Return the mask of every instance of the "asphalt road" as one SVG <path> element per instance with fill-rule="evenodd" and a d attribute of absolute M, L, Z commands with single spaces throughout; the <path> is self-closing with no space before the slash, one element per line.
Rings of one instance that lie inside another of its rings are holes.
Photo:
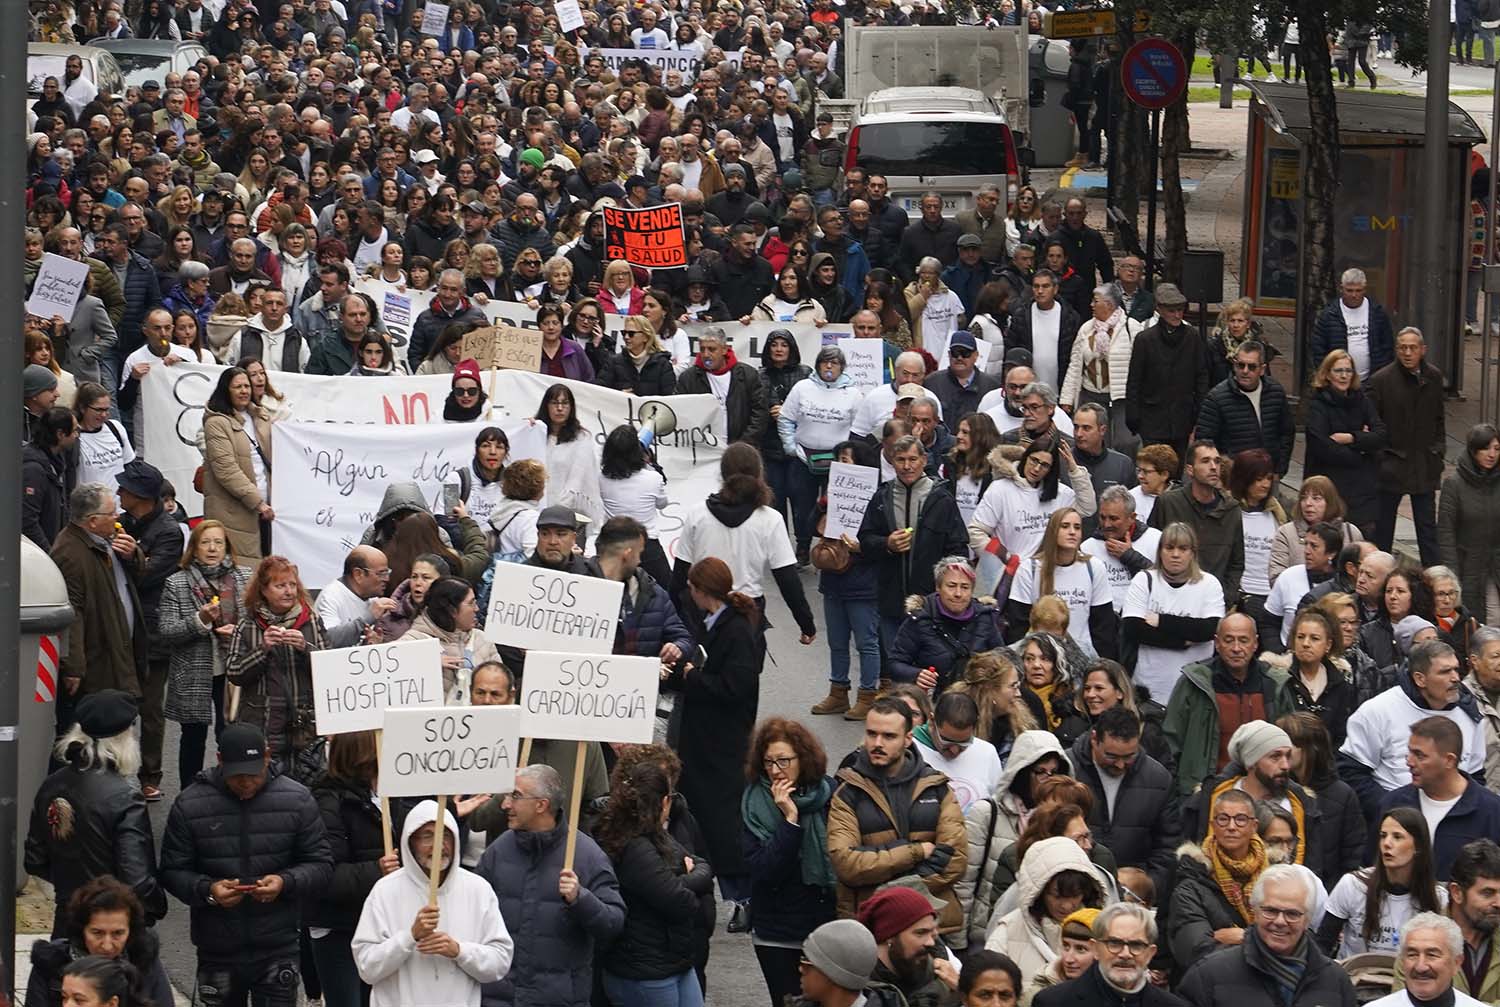
<path fill-rule="evenodd" d="M 797 717 L 810 725 L 828 750 L 830 767 L 861 740 L 861 726 L 836 716 L 813 717 L 806 711 L 826 693 L 828 663 L 826 641 L 821 635 L 811 646 L 800 646 L 795 623 L 769 577 L 768 618 L 768 656 L 761 682 L 760 716 L 779 715 Z M 709 1000 L 727 1007 L 764 1007 L 768 999 L 748 935 L 725 933 L 728 911 L 721 905 L 719 926 L 714 936 L 708 970 Z M 175 987 L 191 998 L 196 957 L 189 935 L 188 912 L 174 900 L 170 912 L 158 925 L 162 960 Z M 176 751 L 178 736 L 176 725 L 169 721 L 164 755 L 164 800 L 150 806 L 158 847 L 171 802 L 177 796 Z M 816 573 L 809 566 L 801 578 L 820 627 L 823 623 Z M 209 760 L 214 758 L 211 738 Z"/>

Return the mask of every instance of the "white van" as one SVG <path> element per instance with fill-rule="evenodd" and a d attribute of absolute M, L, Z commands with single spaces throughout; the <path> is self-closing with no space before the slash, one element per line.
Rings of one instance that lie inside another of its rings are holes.
<path fill-rule="evenodd" d="M 956 87 L 892 87 L 873 92 L 863 99 L 847 140 L 845 171 L 856 166 L 887 178 L 892 202 L 906 210 L 911 219 L 919 217 L 921 195 L 932 190 L 942 195 L 944 217 L 974 208 L 974 194 L 982 183 L 998 184 L 1006 197 L 1002 213 L 1008 212 L 1020 189 L 1022 168 L 1015 140 L 1003 109 L 994 100 L 975 89 Z"/>

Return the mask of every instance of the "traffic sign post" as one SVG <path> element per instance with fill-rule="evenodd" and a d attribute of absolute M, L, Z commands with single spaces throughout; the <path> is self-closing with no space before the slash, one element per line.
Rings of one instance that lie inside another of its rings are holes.
<path fill-rule="evenodd" d="M 1122 86 L 1125 93 L 1135 104 L 1151 112 L 1150 135 L 1148 209 L 1146 248 L 1146 287 L 1154 288 L 1156 219 L 1161 112 L 1181 98 L 1187 87 L 1188 70 L 1181 51 L 1169 41 L 1159 38 L 1148 38 L 1137 42 L 1125 53 L 1121 61 Z"/>

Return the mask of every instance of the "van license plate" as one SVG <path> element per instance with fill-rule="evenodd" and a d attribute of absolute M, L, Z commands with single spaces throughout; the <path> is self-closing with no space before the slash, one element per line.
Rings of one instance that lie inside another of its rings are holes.
<path fill-rule="evenodd" d="M 955 196 L 943 196 L 943 212 L 948 213 L 957 212 L 959 208 L 959 198 Z M 917 196 L 905 197 L 904 202 L 905 209 L 909 211 L 920 211 L 921 195 Z"/>

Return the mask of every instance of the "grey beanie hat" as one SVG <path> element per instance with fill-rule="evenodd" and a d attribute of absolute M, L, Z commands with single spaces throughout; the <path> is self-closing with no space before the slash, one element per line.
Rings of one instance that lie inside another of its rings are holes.
<path fill-rule="evenodd" d="M 1417 633 L 1425 629 L 1437 629 L 1432 623 L 1420 617 L 1413 615 L 1408 615 L 1397 622 L 1393 628 L 1394 640 L 1401 655 L 1409 657 L 1414 646 L 1413 640 Z"/>
<path fill-rule="evenodd" d="M 1263 721 L 1250 721 L 1237 728 L 1228 742 L 1227 753 L 1232 760 L 1247 770 L 1269 753 L 1279 748 L 1291 748 L 1291 740 L 1286 731 L 1274 724 Z"/>
<path fill-rule="evenodd" d="M 877 950 L 874 937 L 864 925 L 853 919 L 837 919 L 817 927 L 803 942 L 803 956 L 815 967 L 841 988 L 853 991 L 862 991 L 868 984 L 877 961 Z"/>
<path fill-rule="evenodd" d="M 30 399 L 49 390 L 55 389 L 58 385 L 58 380 L 55 374 L 45 366 L 37 364 L 26 365 L 23 371 L 23 399 Z"/>

